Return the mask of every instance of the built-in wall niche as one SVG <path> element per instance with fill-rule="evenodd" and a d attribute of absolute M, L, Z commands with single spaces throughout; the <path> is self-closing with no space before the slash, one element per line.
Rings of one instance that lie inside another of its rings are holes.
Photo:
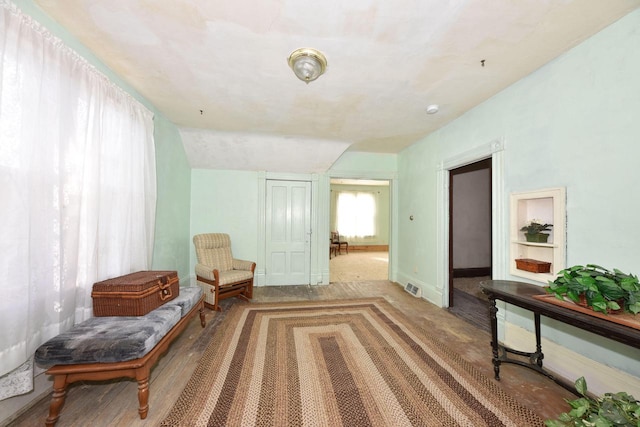
<path fill-rule="evenodd" d="M 564 187 L 553 188 L 533 191 L 511 193 L 510 199 L 510 274 L 546 284 L 550 280 L 554 280 L 559 271 L 565 268 L 565 244 L 566 216 L 565 205 L 566 195 Z M 522 228 L 533 220 L 543 224 L 553 224 L 551 230 L 544 232 L 550 234 L 546 243 L 528 242 Z"/>

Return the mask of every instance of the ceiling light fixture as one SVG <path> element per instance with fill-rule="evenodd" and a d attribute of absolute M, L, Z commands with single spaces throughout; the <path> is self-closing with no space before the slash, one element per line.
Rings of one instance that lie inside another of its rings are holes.
<path fill-rule="evenodd" d="M 432 104 L 427 107 L 426 112 L 431 115 L 436 114 L 439 110 L 439 106 L 436 104 Z"/>
<path fill-rule="evenodd" d="M 324 73 L 327 65 L 327 61 L 324 55 L 315 49 L 309 48 L 300 48 L 291 53 L 288 59 L 288 63 L 297 77 L 301 80 L 308 84 L 310 82 L 315 80 Z"/>

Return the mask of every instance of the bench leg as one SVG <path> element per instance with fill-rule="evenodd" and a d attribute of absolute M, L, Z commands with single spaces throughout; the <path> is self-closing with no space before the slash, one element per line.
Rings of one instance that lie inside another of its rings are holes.
<path fill-rule="evenodd" d="M 147 416 L 149 407 L 148 403 L 149 393 L 149 368 L 140 368 L 137 372 L 136 376 L 138 384 L 138 393 L 139 407 L 138 411 L 139 413 L 140 419 L 145 419 Z"/>
<path fill-rule="evenodd" d="M 67 381 L 66 383 L 67 375 L 56 375 L 54 377 L 53 392 L 49 410 L 49 414 L 44 424 L 48 427 L 53 427 L 56 423 L 59 418 L 59 415 L 65 401 L 66 395 Z"/>

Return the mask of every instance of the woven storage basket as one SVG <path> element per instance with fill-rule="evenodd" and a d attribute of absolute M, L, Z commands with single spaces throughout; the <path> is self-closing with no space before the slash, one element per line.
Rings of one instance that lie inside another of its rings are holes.
<path fill-rule="evenodd" d="M 551 263 L 547 262 L 539 261 L 534 259 L 530 259 L 524 258 L 526 259 L 516 259 L 516 267 L 521 270 L 536 273 L 550 273 Z"/>
<path fill-rule="evenodd" d="M 141 271 L 95 283 L 92 292 L 94 317 L 108 316 L 143 316 L 163 304 L 179 296 L 179 281 L 176 271 Z"/>

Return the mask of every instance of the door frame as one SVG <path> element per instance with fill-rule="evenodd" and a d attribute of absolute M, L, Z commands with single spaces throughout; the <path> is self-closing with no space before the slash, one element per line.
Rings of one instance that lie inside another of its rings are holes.
<path fill-rule="evenodd" d="M 506 275 L 508 262 L 507 251 L 507 243 L 504 238 L 505 234 L 505 213 L 504 174 L 504 138 L 498 138 L 488 143 L 451 156 L 438 164 L 437 169 L 437 248 L 436 277 L 440 303 L 441 307 L 449 307 L 449 237 L 450 232 L 449 227 L 449 180 L 450 170 L 455 169 L 491 157 L 492 161 L 491 179 L 492 183 L 492 245 L 492 279 L 505 279 Z"/>
<path fill-rule="evenodd" d="M 389 219 L 389 237 L 388 270 L 389 280 L 396 282 L 398 274 L 397 250 L 398 244 L 397 238 L 398 234 L 398 177 L 396 172 L 364 171 L 334 171 L 330 170 L 323 177 L 321 199 L 321 205 L 317 208 L 319 219 L 319 236 L 329 236 L 330 232 L 330 179 L 378 180 L 384 180 L 389 182 L 389 202 L 390 206 Z M 329 284 L 330 271 L 329 268 L 329 238 L 319 239 L 319 251 L 321 255 L 319 260 L 322 267 L 323 284 Z"/>

